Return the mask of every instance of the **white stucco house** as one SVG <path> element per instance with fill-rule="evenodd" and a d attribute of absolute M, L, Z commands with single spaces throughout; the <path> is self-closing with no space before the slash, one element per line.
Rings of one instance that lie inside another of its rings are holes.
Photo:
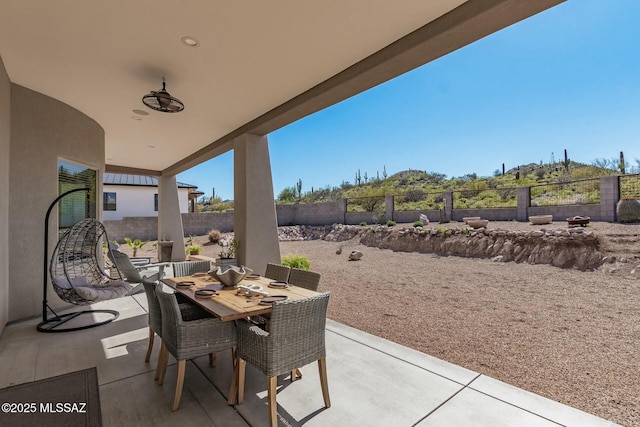
<path fill-rule="evenodd" d="M 153 176 L 113 173 L 104 173 L 103 178 L 103 220 L 119 220 L 125 217 L 145 217 L 158 215 L 158 178 Z M 180 213 L 188 213 L 190 207 L 189 203 L 193 196 L 202 194 L 195 191 L 198 186 L 177 182 L 178 197 Z"/>

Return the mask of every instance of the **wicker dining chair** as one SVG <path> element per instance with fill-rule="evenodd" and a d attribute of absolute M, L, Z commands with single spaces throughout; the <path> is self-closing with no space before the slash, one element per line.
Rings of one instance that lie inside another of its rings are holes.
<path fill-rule="evenodd" d="M 321 274 L 313 271 L 300 269 L 296 268 L 292 268 L 289 276 L 288 283 L 297 286 L 314 291 L 318 291 L 320 281 L 321 277 Z"/>
<path fill-rule="evenodd" d="M 288 281 L 289 284 L 297 286 L 314 291 L 318 291 L 321 275 L 322 274 L 316 272 L 292 267 L 291 270 Z M 291 371 L 290 378 L 292 382 L 302 378 L 302 373 L 299 368 Z"/>
<path fill-rule="evenodd" d="M 290 267 L 278 264 L 268 263 L 266 269 L 264 276 L 275 281 L 288 282 L 291 269 Z"/>
<path fill-rule="evenodd" d="M 148 348 L 145 357 L 145 363 L 149 362 L 154 343 L 156 333 L 162 341 L 162 318 L 160 305 L 155 290 L 157 284 L 144 281 L 143 284 L 148 303 L 148 313 L 149 335 Z M 179 308 L 181 316 L 184 321 L 188 321 L 213 317 L 203 309 L 192 303 L 179 303 Z M 158 381 L 160 369 L 160 356 L 156 370 L 155 379 Z"/>
<path fill-rule="evenodd" d="M 162 344 L 158 367 L 159 371 L 158 383 L 163 384 L 166 372 L 169 352 L 177 359 L 177 375 L 176 388 L 171 411 L 177 410 L 179 406 L 183 385 L 186 366 L 186 360 L 210 354 L 213 352 L 231 349 L 234 354 L 237 341 L 235 324 L 231 322 L 224 322 L 217 318 L 208 318 L 186 321 L 182 316 L 174 293 L 165 293 L 162 289 L 161 285 L 157 285 L 155 291 L 160 305 L 162 320 Z"/>
<path fill-rule="evenodd" d="M 247 361 L 267 376 L 269 414 L 270 426 L 277 426 L 277 413 L 276 394 L 277 376 L 283 374 L 317 360 L 319 369 L 321 387 L 326 408 L 330 408 L 330 402 L 326 370 L 326 356 L 325 337 L 326 315 L 330 293 L 326 292 L 309 298 L 274 303 L 271 315 L 269 332 L 249 322 L 238 322 L 238 360 L 236 364 L 237 374 L 232 385 L 230 397 L 237 392 L 237 404 L 242 403 L 244 395 L 244 373 Z"/>
<path fill-rule="evenodd" d="M 187 276 L 200 272 L 207 272 L 211 270 L 211 263 L 206 260 L 198 260 L 194 261 L 186 261 L 176 262 L 172 263 L 174 277 L 178 277 Z"/>

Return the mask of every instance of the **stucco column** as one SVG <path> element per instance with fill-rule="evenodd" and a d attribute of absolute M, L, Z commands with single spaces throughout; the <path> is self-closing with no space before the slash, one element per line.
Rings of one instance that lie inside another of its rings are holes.
<path fill-rule="evenodd" d="M 264 274 L 267 263 L 281 263 L 278 238 L 276 212 L 267 137 L 249 134 L 245 134 L 234 139 L 234 231 L 235 239 L 239 242 L 238 255 L 238 263 L 247 266 L 259 274 Z"/>
<path fill-rule="evenodd" d="M 528 210 L 530 206 L 531 201 L 531 197 L 530 195 L 531 191 L 531 187 L 517 187 L 517 220 L 523 222 L 528 221 Z"/>
<path fill-rule="evenodd" d="M 442 195 L 443 199 L 445 215 L 444 221 L 447 222 L 453 219 L 452 217 L 453 209 L 453 192 L 451 191 L 445 191 Z"/>
<path fill-rule="evenodd" d="M 616 214 L 616 206 L 620 197 L 619 184 L 619 176 L 608 176 L 600 178 L 600 209 L 601 221 L 613 222 L 617 221 Z"/>
<path fill-rule="evenodd" d="M 388 221 L 389 220 L 394 220 L 393 216 L 394 214 L 394 196 L 392 195 L 385 195 L 385 215 Z"/>
<path fill-rule="evenodd" d="M 171 261 L 181 261 L 186 259 L 184 243 L 184 234 L 179 202 L 176 175 L 158 176 L 158 240 L 166 239 L 174 242 L 171 257 Z M 160 251 L 160 244 L 157 249 Z M 160 252 L 158 256 L 160 259 Z"/>

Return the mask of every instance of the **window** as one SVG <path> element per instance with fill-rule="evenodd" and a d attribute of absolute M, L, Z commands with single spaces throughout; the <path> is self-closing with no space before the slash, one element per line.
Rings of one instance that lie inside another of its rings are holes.
<path fill-rule="evenodd" d="M 59 225 L 59 229 L 68 228 L 80 220 L 90 217 L 95 219 L 96 215 L 96 185 L 97 171 L 81 165 L 62 160 L 58 160 L 58 194 L 61 195 L 71 190 L 87 188 L 87 191 L 77 191 L 69 194 L 61 199 L 58 204 Z"/>
<path fill-rule="evenodd" d="M 158 212 L 158 194 L 156 194 L 158 193 L 154 194 L 154 211 Z"/>
<path fill-rule="evenodd" d="M 104 192 L 103 195 L 103 210 L 106 211 L 116 211 L 116 193 L 114 192 Z"/>

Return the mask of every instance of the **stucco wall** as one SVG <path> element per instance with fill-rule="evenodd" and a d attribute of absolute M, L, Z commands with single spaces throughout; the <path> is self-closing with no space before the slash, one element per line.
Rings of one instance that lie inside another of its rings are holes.
<path fill-rule="evenodd" d="M 103 192 L 116 192 L 116 211 L 103 211 L 103 220 L 119 220 L 125 217 L 136 217 L 157 216 L 158 212 L 154 210 L 154 195 L 158 193 L 158 187 L 152 187 L 125 185 L 103 185 Z M 188 188 L 178 188 L 178 193 L 180 209 L 180 213 L 188 213 Z M 102 197 L 100 197 L 100 203 L 102 203 Z"/>
<path fill-rule="evenodd" d="M 0 56 L 0 334 L 8 320 L 9 310 L 9 271 L 8 267 L 9 263 L 9 167 L 10 129 L 10 101 L 11 85 L 2 61 Z"/>
<path fill-rule="evenodd" d="M 9 240 L 12 246 L 9 258 L 9 321 L 41 314 L 43 273 L 44 227 L 44 216 L 49 205 L 57 196 L 57 165 L 60 158 L 100 170 L 98 176 L 104 171 L 104 131 L 95 121 L 73 108 L 56 100 L 18 85 L 11 84 L 11 125 L 9 185 Z M 52 214 L 49 248 L 51 253 L 55 245 L 57 222 Z M 52 306 L 67 305 L 58 298 L 49 285 L 49 301 Z M 98 194 L 102 194 L 102 182 L 97 183 Z M 97 203 L 98 217 L 101 217 L 101 203 Z"/>

